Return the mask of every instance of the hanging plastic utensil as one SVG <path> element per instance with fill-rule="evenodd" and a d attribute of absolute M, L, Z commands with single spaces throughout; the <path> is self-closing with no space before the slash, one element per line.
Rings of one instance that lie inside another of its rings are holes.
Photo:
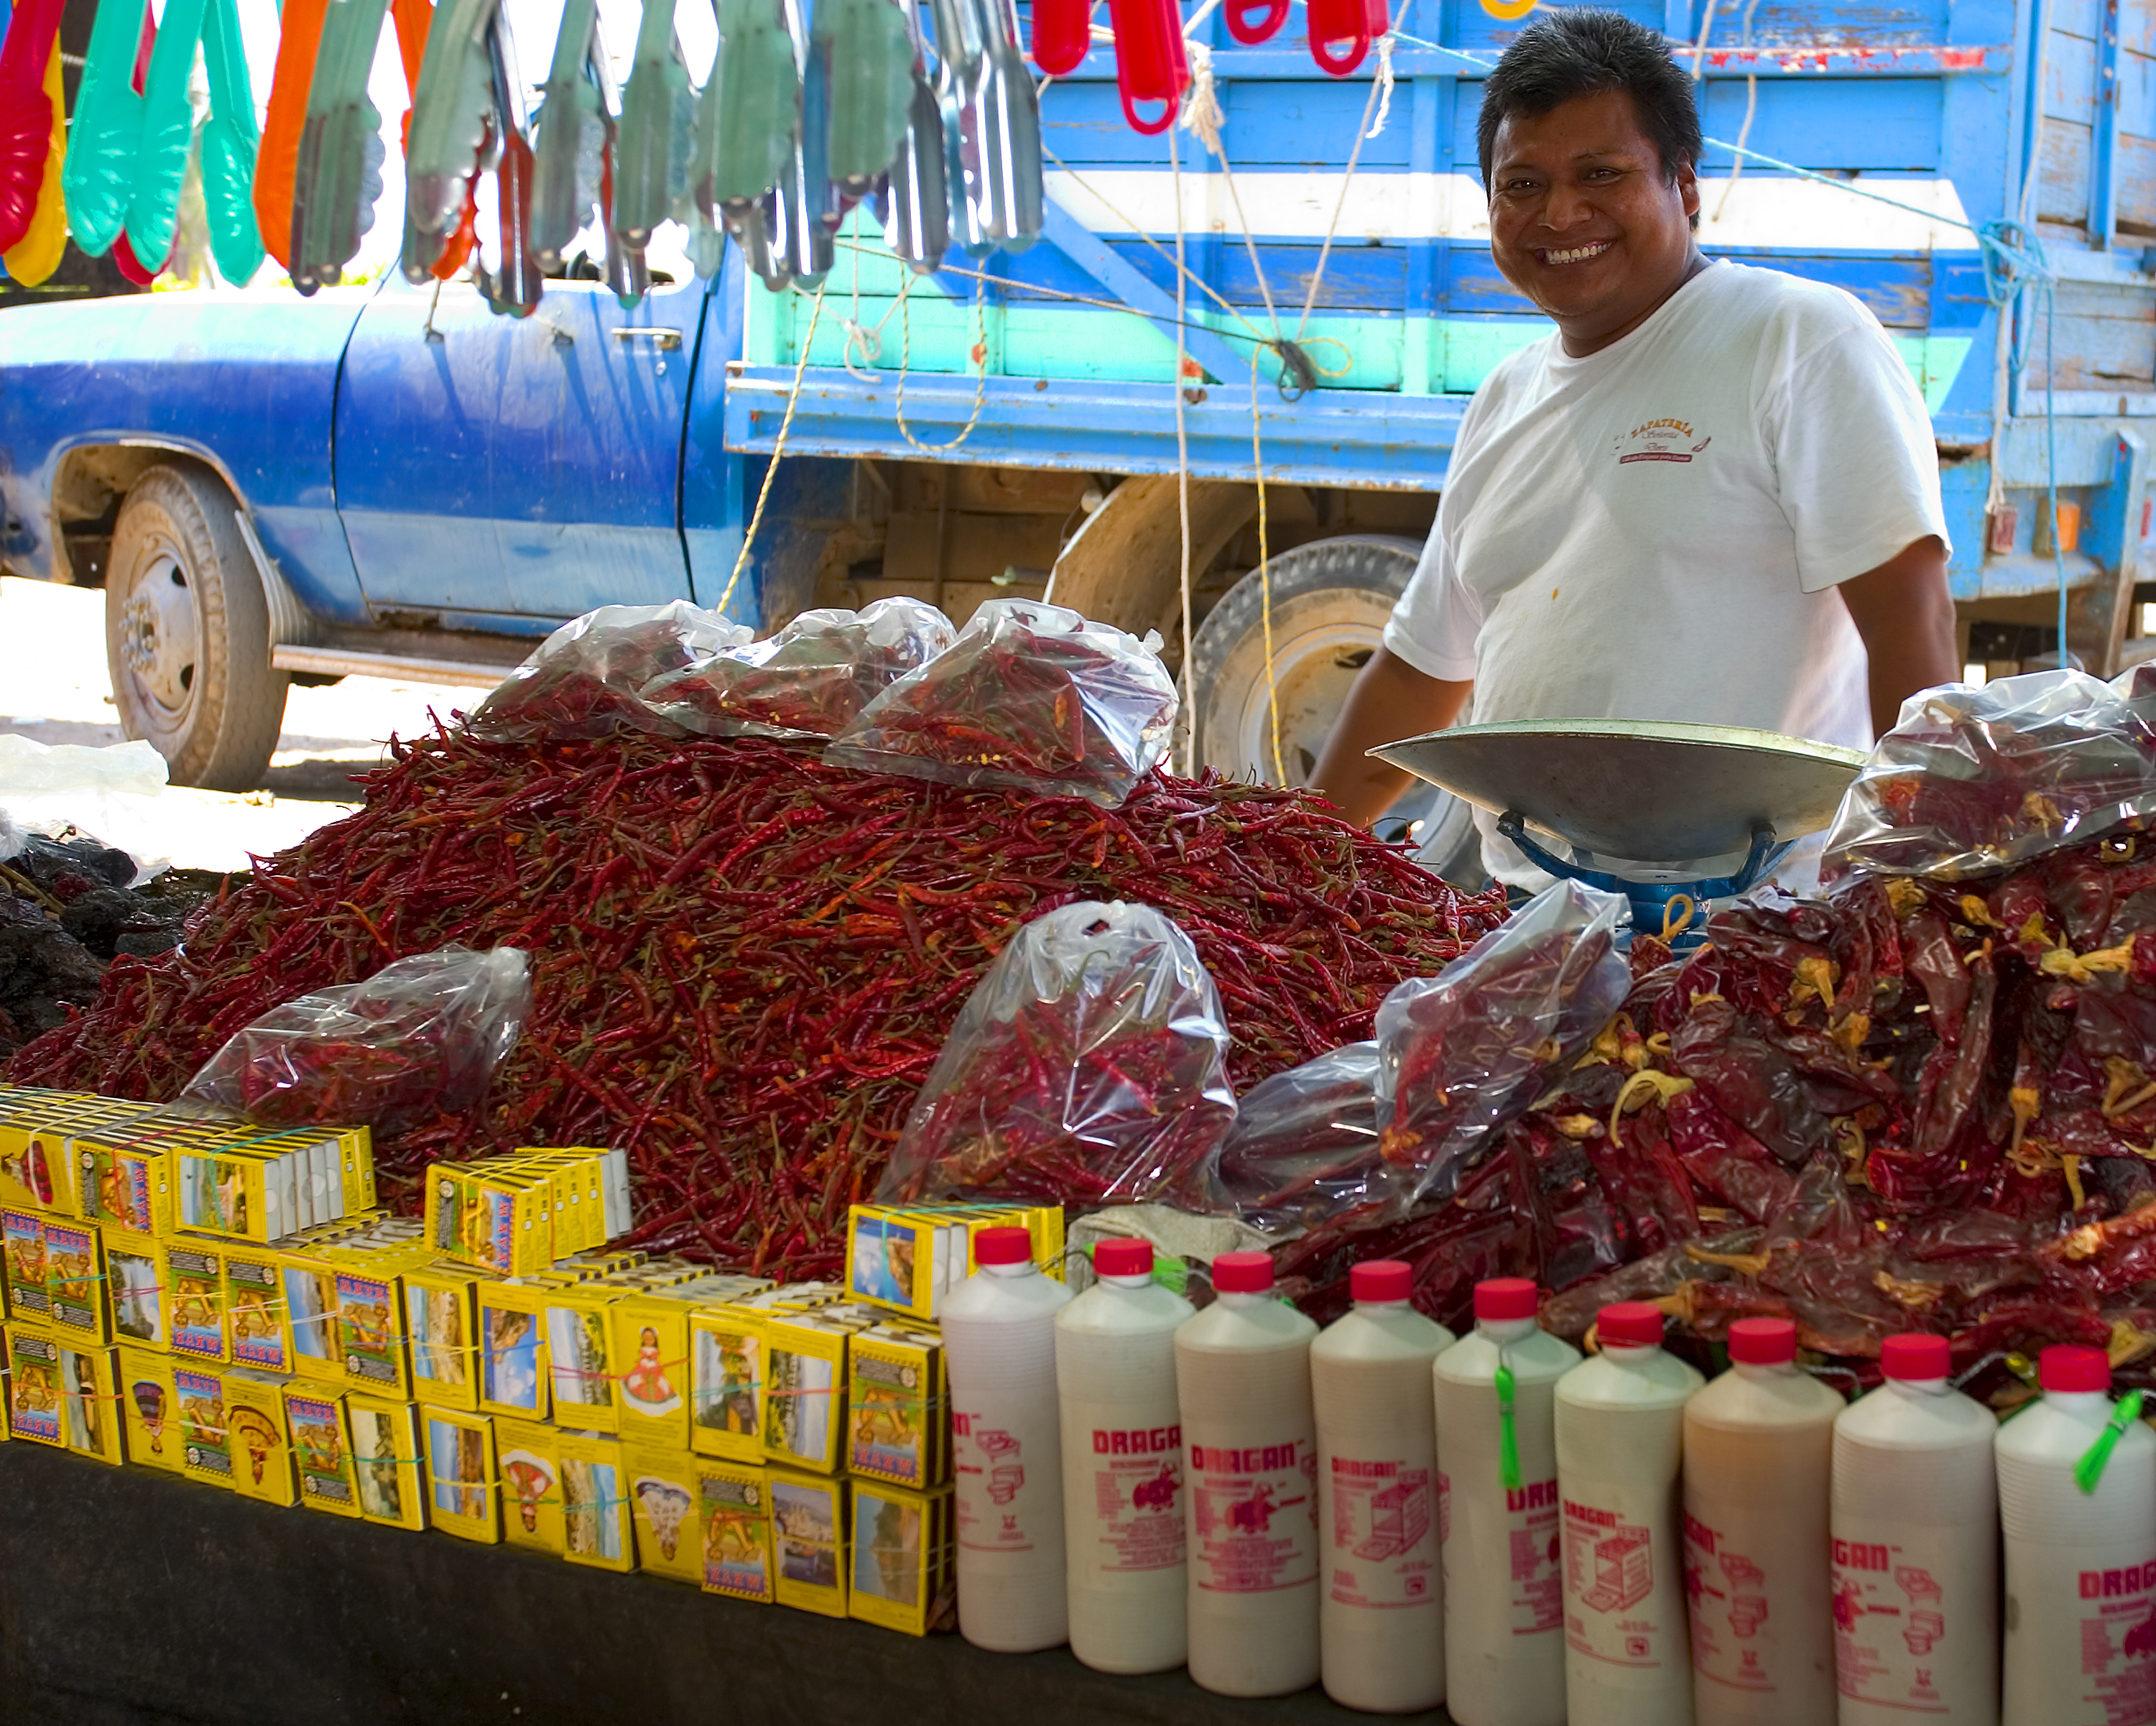
<path fill-rule="evenodd" d="M 253 181 L 253 198 L 259 230 L 266 251 L 289 271 L 290 265 L 290 228 L 293 183 L 326 0 L 283 0 L 277 55 Z"/>
<path fill-rule="evenodd" d="M 49 116 L 49 145 L 33 208 L 19 237 L 0 254 L 8 277 L 23 286 L 36 286 L 49 278 L 64 255 L 67 232 L 64 197 L 62 187 L 66 138 L 61 51 L 55 34 L 48 51 L 43 90 Z"/>
<path fill-rule="evenodd" d="M 433 0 L 392 0 L 391 11 L 408 96 L 408 105 L 400 124 L 400 143 L 408 143 L 411 115 L 409 103 L 417 90 L 424 63 L 424 49 L 431 23 Z"/>
<path fill-rule="evenodd" d="M 891 0 L 817 0 L 811 37 L 811 54 L 822 69 L 829 94 L 828 163 L 830 177 L 843 193 L 858 199 L 889 169 L 906 127 L 913 88 L 913 45 L 902 9 Z"/>
<path fill-rule="evenodd" d="M 155 39 L 155 26 L 146 5 L 134 0 L 104 0 L 95 15 L 80 84 L 63 182 L 75 243 L 85 253 L 96 257 L 110 251 L 124 226 L 143 120 L 141 84 Z"/>
<path fill-rule="evenodd" d="M 1092 0 L 1034 0 L 1032 13 L 1032 59 L 1044 73 L 1058 76 L 1075 69 L 1090 49 Z"/>
<path fill-rule="evenodd" d="M 179 198 L 193 133 L 194 115 L 188 86 L 203 31 L 207 0 L 167 0 L 144 84 L 140 128 L 126 220 L 131 247 L 138 257 L 168 254 L 174 243 Z"/>
<path fill-rule="evenodd" d="M 631 73 L 624 90 L 616 150 L 614 186 L 616 221 L 625 239 L 635 246 L 647 246 L 654 229 L 673 215 L 687 191 L 689 157 L 694 141 L 694 95 L 675 30 L 675 0 L 644 0 Z"/>
<path fill-rule="evenodd" d="M 158 275 L 169 266 L 172 256 L 168 254 L 153 267 L 141 261 L 124 231 L 114 240 L 108 252 L 124 279 L 137 286 L 146 288 L 151 286 Z"/>
<path fill-rule="evenodd" d="M 495 165 L 501 141 L 495 123 L 492 69 L 486 37 L 498 11 L 498 0 L 444 0 L 430 23 L 418 88 L 414 95 L 408 147 L 406 244 L 401 268 L 408 280 L 422 285 L 432 278 L 450 239 L 465 223 L 475 175 Z"/>
<path fill-rule="evenodd" d="M 745 266 L 774 291 L 783 289 L 792 279 L 773 249 L 771 236 L 777 221 L 778 194 L 775 189 L 764 201 L 726 216 L 726 229 L 742 252 Z"/>
<path fill-rule="evenodd" d="M 1289 14 L 1291 0 L 1224 0 L 1224 11 L 1227 29 L 1234 40 L 1247 47 L 1263 44 L 1279 31 Z"/>
<path fill-rule="evenodd" d="M 985 233 L 974 198 L 975 167 L 971 158 L 974 133 L 972 110 L 984 48 L 978 11 L 966 0 L 932 0 L 937 59 L 936 91 L 945 144 L 945 176 L 949 212 L 949 239 L 972 257 L 985 257 L 994 249 L 994 243 Z"/>
<path fill-rule="evenodd" d="M 699 195 L 721 210 L 731 228 L 747 218 L 790 172 L 800 122 L 800 70 L 783 0 L 721 0 L 721 46 L 700 121 L 701 137 Z"/>
<path fill-rule="evenodd" d="M 550 271 L 559 268 L 562 257 L 601 202 L 607 151 L 614 134 L 611 103 L 603 93 L 605 55 L 599 38 L 596 0 L 567 0 L 536 122 L 531 241 L 542 265 Z"/>
<path fill-rule="evenodd" d="M 941 111 L 925 70 L 925 58 L 914 8 L 907 6 L 906 14 L 913 55 L 907 126 L 890 170 L 885 231 L 886 244 L 917 273 L 932 274 L 941 264 L 950 242 L 950 204 Z"/>
<path fill-rule="evenodd" d="M 613 144 L 610 140 L 603 160 L 601 182 L 601 210 L 605 237 L 605 273 L 608 287 L 625 308 L 639 303 L 649 289 L 649 275 L 644 249 L 630 247 L 620 235 L 613 217 Z"/>
<path fill-rule="evenodd" d="M 1045 221 L 1042 158 L 1036 91 L 1019 49 L 1014 0 L 970 0 L 980 11 L 984 45 L 970 110 L 977 131 L 969 143 L 969 167 L 976 176 L 970 188 L 984 236 L 1006 251 L 1021 251 L 1037 239 Z M 1174 0 L 1160 0 L 1173 17 Z M 1179 60 L 1182 40 L 1178 33 L 1173 36 Z"/>
<path fill-rule="evenodd" d="M 265 254 L 252 202 L 252 185 L 260 137 L 235 0 L 209 0 L 203 28 L 203 49 L 212 106 L 201 133 L 200 167 L 213 255 L 221 275 L 230 283 L 244 285 L 260 269 Z"/>
<path fill-rule="evenodd" d="M 779 188 L 783 221 L 783 259 L 794 278 L 805 288 L 819 285 L 835 259 L 834 233 L 843 213 L 839 197 L 828 174 L 830 89 L 823 68 L 808 56 L 807 39 L 797 8 L 788 1 L 788 18 L 803 63 L 801 124 L 797 135 L 791 172 Z M 774 247 L 783 243 L 775 233 Z"/>
<path fill-rule="evenodd" d="M 1128 125 L 1143 135 L 1163 132 L 1177 118 L 1181 96 L 1191 80 L 1176 0 L 1109 0 L 1115 42 L 1118 89 Z M 1139 115 L 1137 104 L 1154 102 L 1164 105 L 1158 116 L 1149 119 Z M 1285 17 L 1286 0 L 1281 0 L 1281 15 Z"/>
<path fill-rule="evenodd" d="M 500 245 L 499 267 L 493 272 L 479 271 L 479 284 L 492 312 L 522 318 L 536 312 L 543 292 L 544 276 L 531 244 L 530 232 L 534 158 L 524 136 L 525 121 L 507 19 L 498 12 L 487 36 L 495 110 L 504 143 L 495 175 Z"/>
<path fill-rule="evenodd" d="M 1386 0 L 1305 0 L 1309 41 L 1312 58 L 1322 69 L 1337 78 L 1350 74 L 1360 65 L 1373 43 L 1385 33 L 1389 25 Z M 1349 49 L 1344 55 L 1337 50 L 1342 43 Z"/>
<path fill-rule="evenodd" d="M 356 255 L 362 237 L 372 227 L 386 153 L 380 135 L 382 116 L 368 97 L 367 87 L 386 12 L 386 0 L 331 0 L 321 33 L 318 55 L 295 174 L 289 267 L 294 285 L 303 295 L 341 282 L 342 268 Z"/>
<path fill-rule="evenodd" d="M 23 241 L 42 204 L 56 126 L 64 128 L 64 116 L 58 116 L 49 70 L 57 50 L 58 34 L 65 0 L 18 0 L 0 44 L 0 250 L 11 250 Z"/>

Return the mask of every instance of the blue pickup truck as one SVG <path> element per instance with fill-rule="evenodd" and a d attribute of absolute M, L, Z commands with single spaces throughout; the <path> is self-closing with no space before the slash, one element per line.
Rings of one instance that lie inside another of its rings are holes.
<path fill-rule="evenodd" d="M 716 279 L 661 286 L 629 309 L 592 282 L 552 281 L 535 317 L 495 317 L 470 285 L 180 295 L 0 311 L 0 564 L 15 574 L 105 587 L 115 696 L 127 730 L 154 742 L 182 783 L 251 785 L 275 743 L 288 681 L 375 673 L 490 683 L 560 621 L 603 602 L 691 598 L 768 629 L 803 608 L 914 593 L 962 618 L 993 593 L 1042 594 L 1165 640 L 1183 655 L 1187 532 L 1198 752 L 1228 770 L 1273 776 L 1272 699 L 1286 778 L 1306 771 L 1429 526 L 1466 398 L 1494 362 L 1548 328 L 1492 270 L 1472 136 L 1481 78 L 1521 21 L 1516 0 L 1424 0 L 1353 79 L 1323 77 L 1296 43 L 1236 47 L 1213 14 L 1199 24 L 1224 117 L 1218 153 L 1126 128 L 1105 49 L 1045 92 L 1048 225 L 1033 248 L 911 279 L 865 223 L 849 228 L 820 291 L 767 292 L 730 253 Z M 2148 432 L 2156 399 L 2156 0 L 1623 0 L 1687 56 L 1701 80 L 1706 248 L 1845 286 L 1889 328 L 1932 408 L 1956 541 L 1953 577 L 1970 658 L 1999 668 L 2053 650 L 2056 568 L 2071 585 L 2071 646 L 2105 669 L 2142 655 Z M 2044 275 L 1987 268 L 1977 230 L 2004 220 L 2041 240 Z M 783 453 L 750 555 L 742 548 L 768 467 Z M 2056 533 L 2041 502 L 2050 482 L 2063 501 Z M 1270 670 L 1260 562 L 1270 568 Z"/>

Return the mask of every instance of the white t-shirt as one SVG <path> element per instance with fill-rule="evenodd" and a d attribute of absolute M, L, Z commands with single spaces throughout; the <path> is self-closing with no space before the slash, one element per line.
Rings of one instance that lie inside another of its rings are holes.
<path fill-rule="evenodd" d="M 1474 721 L 1593 717 L 1694 722 L 1754 727 L 1861 748 L 1871 743 L 1866 653 L 1835 586 L 1878 566 L 1927 534 L 1947 539 L 1932 423 L 1907 366 L 1873 316 L 1845 291 L 1771 270 L 1716 261 L 1685 284 L 1639 328 L 1595 354 L 1567 357 L 1556 334 L 1502 362 L 1482 383 L 1464 415 L 1434 530 L 1383 636 L 1389 652 L 1434 678 L 1474 681 Z M 1480 813 L 1486 864 L 1500 881 L 1531 886 L 1545 881 Z"/>

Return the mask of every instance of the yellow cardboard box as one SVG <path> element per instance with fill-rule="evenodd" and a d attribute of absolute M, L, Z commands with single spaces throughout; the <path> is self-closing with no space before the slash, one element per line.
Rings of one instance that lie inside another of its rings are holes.
<path fill-rule="evenodd" d="M 177 1409 L 171 1357 L 163 1354 L 123 1345 L 117 1350 L 122 1397 L 120 1407 L 127 1460 L 137 1466 L 158 1468 L 178 1474 L 182 1469 L 180 1442 L 172 1423 Z"/>
<path fill-rule="evenodd" d="M 690 1424 L 686 1392 L 690 1383 L 688 1334 L 692 1302 L 670 1297 L 673 1292 L 632 1292 L 609 1309 L 613 1355 L 618 1372 L 619 1429 L 622 1436 L 634 1444 L 672 1450 L 689 1448 Z"/>
<path fill-rule="evenodd" d="M 617 1439 L 589 1434 L 562 1433 L 558 1442 L 565 1539 L 564 1555 L 570 1563 L 624 1573 L 636 1567 L 629 1497 L 623 1446 Z"/>
<path fill-rule="evenodd" d="M 917 1636 L 955 1622 L 955 1520 L 952 1490 L 947 1487 L 924 1495 L 875 1481 L 850 1482 L 851 1553 L 849 1616 Z"/>
<path fill-rule="evenodd" d="M 285 1300 L 285 1322 L 291 1338 L 295 1370 L 318 1380 L 341 1383 L 343 1376 L 343 1354 L 337 1320 L 336 1268 L 319 1244 L 281 1253 L 278 1263 Z"/>
<path fill-rule="evenodd" d="M 437 1262 L 408 1269 L 402 1278 L 414 1400 L 424 1405 L 477 1410 L 479 1389 L 476 1289 L 485 1274 L 467 1266 Z"/>
<path fill-rule="evenodd" d="M 230 1359 L 225 1318 L 223 1252 L 218 1244 L 194 1237 L 177 1237 L 162 1244 L 161 1256 L 172 1352 L 177 1356 L 203 1362 L 223 1362 Z"/>
<path fill-rule="evenodd" d="M 174 1359 L 174 1384 L 182 1446 L 182 1472 L 188 1477 L 229 1488 L 233 1483 L 233 1465 L 222 1369 L 213 1363 Z"/>
<path fill-rule="evenodd" d="M 762 1466 L 701 1459 L 696 1462 L 703 1590 L 740 1600 L 768 1603 L 776 1598 L 769 1481 Z"/>
<path fill-rule="evenodd" d="M 690 1318 L 693 1416 L 690 1443 L 696 1454 L 748 1462 L 763 1461 L 762 1436 L 766 1410 L 764 1319 L 747 1307 L 730 1306 L 696 1309 Z"/>
<path fill-rule="evenodd" d="M 429 1519 L 433 1526 L 457 1537 L 483 1544 L 499 1544 L 501 1536 L 496 1455 L 490 1416 L 429 1407 L 422 1411 L 428 1461 Z"/>
<path fill-rule="evenodd" d="M 939 1334 L 931 1327 L 891 1322 L 859 1331 L 850 1340 L 848 1369 L 848 1472 L 918 1491 L 940 1486 L 948 1478 L 950 1417 L 943 1352 Z"/>
<path fill-rule="evenodd" d="M 123 1346 L 169 1353 L 170 1339 L 162 1249 L 155 1239 L 105 1226 L 101 1230 L 116 1340 Z"/>
<path fill-rule="evenodd" d="M 481 1411 L 518 1420 L 545 1420 L 551 1410 L 542 1315 L 548 1291 L 535 1283 L 489 1281 L 476 1290 L 480 1355 L 479 1406 Z"/>
<path fill-rule="evenodd" d="M 282 1382 L 264 1374 L 235 1366 L 222 1375 L 232 1488 L 237 1494 L 288 1508 L 299 1502 L 298 1483 L 285 1408 Z"/>
<path fill-rule="evenodd" d="M 503 1498 L 503 1536 L 505 1543 L 561 1556 L 565 1551 L 565 1522 L 561 1461 L 557 1451 L 560 1435 L 542 1421 L 496 1417 L 494 1426 Z"/>
<path fill-rule="evenodd" d="M 0 1210 L 0 1274 L 4 1276 L 8 1307 L 11 1318 L 44 1325 L 49 1318 L 44 1215 L 39 1211 L 17 1206 Z"/>
<path fill-rule="evenodd" d="M 644 1573 L 701 1586 L 704 1578 L 697 1511 L 699 1462 L 690 1453 L 633 1449 L 625 1451 L 622 1459 L 627 1478 L 637 1565 Z"/>
<path fill-rule="evenodd" d="M 106 1346 L 85 1346 L 63 1336 L 54 1338 L 59 1346 L 64 1420 L 63 1441 L 67 1450 L 117 1467 L 124 1461 L 122 1399 L 116 1351 Z"/>
<path fill-rule="evenodd" d="M 620 1287 L 592 1280 L 547 1292 L 544 1310 L 544 1341 L 555 1420 L 562 1425 L 581 1431 L 610 1432 L 618 1431 L 619 1417 L 609 1309 L 625 1292 Z"/>
<path fill-rule="evenodd" d="M 768 1473 L 775 1559 L 774 1591 L 778 1603 L 834 1617 L 847 1616 L 848 1575 L 847 1571 L 846 1482 L 840 1478 L 773 1469 Z"/>
<path fill-rule="evenodd" d="M 101 1232 L 96 1225 L 54 1217 L 47 1219 L 44 1230 L 47 1277 L 48 1318 L 56 1337 L 75 1345 L 106 1346 L 113 1340 Z"/>
<path fill-rule="evenodd" d="M 427 1497 L 423 1480 L 423 1454 L 418 1424 L 419 1412 L 412 1403 L 348 1392 L 345 1397 L 352 1469 L 361 1516 L 367 1521 L 417 1532 L 427 1527 Z"/>
<path fill-rule="evenodd" d="M 236 1243 L 226 1248 L 223 1256 L 224 1303 L 230 1360 L 235 1364 L 280 1375 L 294 1370 L 295 1358 L 276 1253 Z M 116 1277 L 112 1285 L 117 1299 L 120 1287 Z"/>
<path fill-rule="evenodd" d="M 288 1429 L 292 1442 L 301 1503 L 309 1508 L 348 1518 L 360 1518 L 362 1510 L 355 1481 L 345 1396 L 340 1384 L 300 1380 L 286 1384 L 283 1390 Z"/>
<path fill-rule="evenodd" d="M 771 1464 L 821 1473 L 836 1472 L 846 1458 L 846 1345 L 854 1328 L 814 1312 L 797 1314 L 774 1314 L 764 1322 L 766 1400 L 762 1420 L 764 1457 Z"/>
<path fill-rule="evenodd" d="M 12 1438 L 59 1447 L 64 1446 L 64 1421 L 60 1347 L 43 1325 L 18 1320 L 6 1331 L 9 1354 L 8 1391 L 8 1428 Z"/>

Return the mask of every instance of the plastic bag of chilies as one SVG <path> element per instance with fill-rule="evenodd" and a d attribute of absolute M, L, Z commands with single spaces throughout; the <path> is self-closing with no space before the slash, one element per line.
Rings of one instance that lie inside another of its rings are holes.
<path fill-rule="evenodd" d="M 876 601 L 860 612 L 828 608 L 803 612 L 770 638 L 726 648 L 660 678 L 643 690 L 643 700 L 654 711 L 690 732 L 710 735 L 747 735 L 793 738 L 830 738 L 895 681 L 951 647 L 957 631 L 942 611 L 916 598 L 894 597 Z"/>
<path fill-rule="evenodd" d="M 1062 608 L 1019 598 L 983 603 L 947 651 L 891 685 L 836 737 L 824 757 L 829 764 L 918 777 L 955 784 L 1016 786 L 1040 794 L 1080 796 L 1108 809 L 1120 805 L 1167 749 L 1178 706 L 1174 682 L 1158 655 L 1158 637 L 1150 632 L 1144 640 Z"/>
<path fill-rule="evenodd" d="M 273 1126 L 365 1125 L 381 1133 L 402 1131 L 439 1112 L 459 1112 L 474 1106 L 519 1037 L 532 1000 L 526 955 L 519 948 L 501 946 L 483 953 L 454 945 L 393 962 L 365 980 L 299 997 L 264 1014 L 228 1040 L 187 1086 L 182 1100 Z"/>
<path fill-rule="evenodd" d="M 1267 1233 L 1286 1239 L 1353 1210 L 1379 1210 L 1392 1197 L 1392 1174 L 1379 1155 L 1378 1046 L 1365 1040 L 1332 1050 L 1296 1067 L 1273 1074 L 1245 1092 L 1220 1148 L 1205 1164 L 1201 1201 L 1208 1211 L 1226 1214 Z"/>
<path fill-rule="evenodd" d="M 879 1189 L 879 1199 L 913 1202 L 951 1197 L 1017 1199 L 1086 1208 L 1158 1199 L 1184 1189 L 1236 1115 L 1225 1066 L 1230 1038 L 1215 986 L 1187 935 L 1161 912 L 1140 903 L 1080 902 L 1046 913 L 1023 927 L 998 955 L 969 997 L 911 1111 Z"/>
<path fill-rule="evenodd" d="M 2138 667 L 2110 686 L 2073 669 L 2053 670 L 2004 678 L 1977 689 L 1953 684 L 1912 696 L 1845 794 L 1825 841 L 1829 869 L 1851 866 L 1880 873 L 1956 880 L 2000 870 L 2156 812 L 2156 681 Z"/>
<path fill-rule="evenodd" d="M 1396 1211 L 1404 1214 L 1452 1198 L 1468 1174 L 1497 1150 L 1504 1126 L 1523 1112 L 1576 1059 L 1622 1004 L 1630 987 L 1630 969 L 1616 945 L 1616 925 L 1625 902 L 1620 897 L 1568 880 L 1546 889 L 1434 979 L 1404 981 L 1389 993 L 1377 1011 L 1382 1156 L 1394 1174 Z"/>
<path fill-rule="evenodd" d="M 752 630 L 679 599 L 656 606 L 607 605 L 580 616 L 553 632 L 465 721 L 467 731 L 490 742 L 570 741 L 639 732 L 678 736 L 680 727 L 649 710 L 640 696 L 646 685 L 716 651 L 748 642 Z"/>

